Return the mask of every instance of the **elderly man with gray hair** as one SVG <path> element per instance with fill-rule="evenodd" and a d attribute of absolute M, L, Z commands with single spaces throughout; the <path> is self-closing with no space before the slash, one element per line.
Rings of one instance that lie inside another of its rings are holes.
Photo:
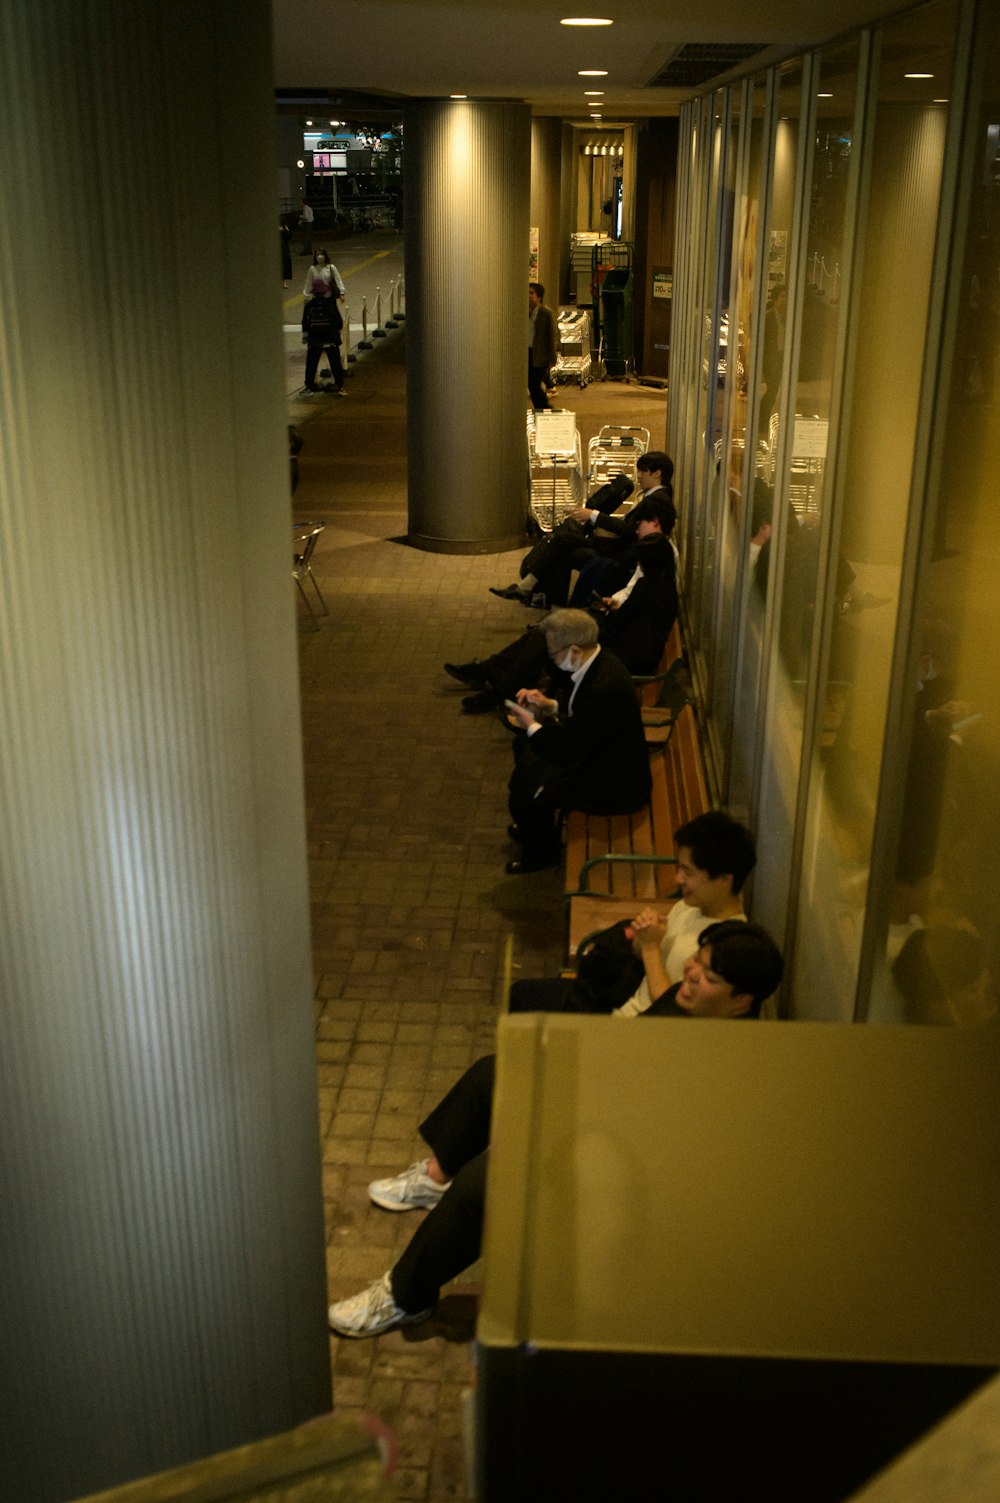
<path fill-rule="evenodd" d="M 511 721 L 520 729 L 514 745 L 514 767 L 509 785 L 510 833 L 521 846 L 520 855 L 507 863 L 506 872 L 512 876 L 559 864 L 563 812 L 572 808 L 599 814 L 623 814 L 637 811 L 648 802 L 651 786 L 649 762 L 638 699 L 628 672 L 619 659 L 598 644 L 598 624 L 587 612 L 558 608 L 541 622 L 549 657 L 559 672 L 553 698 L 534 688 L 521 688 L 508 706 Z"/>

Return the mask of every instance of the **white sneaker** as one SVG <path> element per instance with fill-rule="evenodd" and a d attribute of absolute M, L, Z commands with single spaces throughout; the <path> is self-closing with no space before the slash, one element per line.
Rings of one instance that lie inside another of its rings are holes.
<path fill-rule="evenodd" d="M 396 1176 L 369 1183 L 369 1195 L 374 1204 L 391 1211 L 400 1212 L 418 1209 L 428 1209 L 437 1205 L 448 1186 L 438 1184 L 427 1175 L 429 1160 L 425 1159 L 412 1165 Z"/>
<path fill-rule="evenodd" d="M 337 1334 L 346 1337 L 372 1337 L 399 1326 L 421 1321 L 431 1314 L 431 1309 L 410 1315 L 395 1304 L 392 1294 L 390 1276 L 388 1272 L 358 1294 L 330 1305 L 328 1312 L 329 1327 Z"/>

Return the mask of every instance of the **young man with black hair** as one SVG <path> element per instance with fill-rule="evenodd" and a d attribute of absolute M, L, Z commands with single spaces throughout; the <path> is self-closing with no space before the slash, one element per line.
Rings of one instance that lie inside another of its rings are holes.
<path fill-rule="evenodd" d="M 618 1007 L 595 996 L 593 990 L 577 982 L 575 978 L 531 979 L 516 981 L 510 989 L 509 1011 L 613 1011 L 621 1017 L 635 1017 L 644 1013 L 682 979 L 686 960 L 696 951 L 699 932 L 709 923 L 727 920 L 744 923 L 741 892 L 757 860 L 753 839 L 746 827 L 722 811 L 709 811 L 680 826 L 674 833 L 679 898 L 666 918 L 647 907 L 631 923 L 634 948 L 643 965 L 643 976 L 634 994 Z"/>
<path fill-rule="evenodd" d="M 432 1155 L 393 1177 L 374 1181 L 368 1188 L 373 1203 L 389 1211 L 431 1210 L 393 1268 L 357 1295 L 333 1303 L 328 1310 L 329 1327 L 339 1336 L 369 1337 L 429 1317 L 444 1285 L 480 1257 L 495 1065 L 495 1056 L 486 1056 L 471 1067 L 419 1127 Z M 758 1019 L 762 1003 L 779 985 L 783 969 L 780 951 L 763 928 L 742 922 L 726 921 L 703 928 L 685 965 L 683 978 L 647 1012 L 647 1016 L 686 1018 Z"/>

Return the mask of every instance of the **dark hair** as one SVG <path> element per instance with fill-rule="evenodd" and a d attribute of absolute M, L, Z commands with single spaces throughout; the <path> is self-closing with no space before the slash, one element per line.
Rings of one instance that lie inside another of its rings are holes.
<path fill-rule="evenodd" d="M 690 849 L 694 864 L 714 878 L 727 874 L 732 876 L 732 891 L 739 894 L 756 862 L 756 852 L 753 838 L 746 827 L 722 811 L 714 810 L 697 816 L 674 831 L 675 845 Z"/>
<path fill-rule="evenodd" d="M 783 961 L 780 951 L 768 933 L 759 925 L 731 919 L 709 925 L 698 935 L 698 945 L 711 951 L 710 968 L 724 979 L 737 995 L 749 995 L 753 1000 L 747 1016 L 758 1016 L 762 1002 L 777 989 L 783 975 Z"/>
<path fill-rule="evenodd" d="M 672 479 L 674 471 L 673 462 L 665 452 L 651 450 L 638 457 L 636 464 L 637 469 L 649 473 L 659 471 L 664 486 L 672 490 Z"/>
<path fill-rule="evenodd" d="M 641 566 L 645 577 L 657 577 L 662 573 L 673 571 L 674 565 L 673 550 L 669 538 L 661 532 L 649 534 L 637 542 L 636 559 Z"/>
<path fill-rule="evenodd" d="M 655 520 L 659 522 L 663 534 L 669 537 L 676 523 L 677 517 L 676 509 L 671 499 L 656 496 L 639 500 L 628 515 L 636 527 L 642 520 Z"/>
<path fill-rule="evenodd" d="M 540 301 L 544 299 L 544 294 L 545 290 L 543 285 L 538 282 L 529 282 L 528 286 L 530 290 L 535 292 Z"/>

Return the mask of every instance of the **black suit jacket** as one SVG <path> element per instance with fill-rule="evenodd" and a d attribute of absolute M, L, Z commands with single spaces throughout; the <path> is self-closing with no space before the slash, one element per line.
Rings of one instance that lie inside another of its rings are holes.
<path fill-rule="evenodd" d="M 662 554 L 658 555 L 658 567 L 654 570 L 649 563 L 627 599 L 618 610 L 600 618 L 600 641 L 619 657 L 631 673 L 647 675 L 657 672 L 664 645 L 678 615 L 678 599 L 673 548 L 665 541 Z M 629 562 L 641 562 L 643 555 L 642 544 Z"/>
<path fill-rule="evenodd" d="M 572 716 L 565 712 L 574 686 L 568 675 L 555 692 L 563 708 L 557 720 L 546 720 L 528 742 L 531 759 L 543 777 L 545 764 L 552 768 L 562 790 L 562 806 L 594 813 L 632 813 L 647 804 L 651 789 L 650 765 L 638 699 L 627 669 L 614 654 L 603 648 L 582 680 L 573 701 Z"/>

